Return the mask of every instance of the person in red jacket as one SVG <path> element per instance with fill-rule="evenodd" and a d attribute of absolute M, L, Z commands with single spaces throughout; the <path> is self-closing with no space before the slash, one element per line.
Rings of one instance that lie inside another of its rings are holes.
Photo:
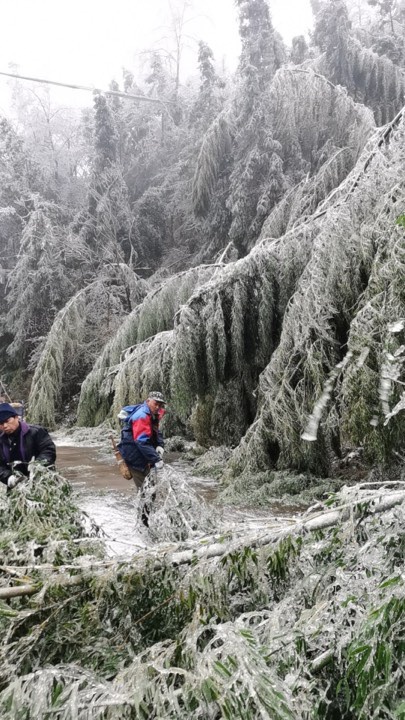
<path fill-rule="evenodd" d="M 124 409 L 128 414 L 124 422 L 121 434 L 121 440 L 118 446 L 122 456 L 130 468 L 135 485 L 139 490 L 143 487 L 145 479 L 153 468 L 159 469 L 163 468 L 164 440 L 159 424 L 165 413 L 166 402 L 161 392 L 151 391 L 144 403 L 134 406 L 128 406 Z M 149 508 L 145 508 L 142 517 L 143 524 L 148 525 Z"/>

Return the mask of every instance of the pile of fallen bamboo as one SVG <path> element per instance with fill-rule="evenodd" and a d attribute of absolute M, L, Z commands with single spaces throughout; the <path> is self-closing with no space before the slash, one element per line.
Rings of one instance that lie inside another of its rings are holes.
<path fill-rule="evenodd" d="M 400 671 L 405 594 L 400 568 L 403 563 L 402 533 L 405 520 L 405 483 L 368 485 L 346 488 L 327 505 L 319 505 L 294 518 L 258 521 L 253 528 L 248 522 L 221 525 L 217 533 L 149 546 L 126 559 L 89 556 L 71 557 L 62 563 L 46 560 L 46 551 L 36 558 L 2 563 L 0 570 L 0 714 L 3 720 L 13 720 L 21 712 L 32 718 L 38 710 L 62 720 L 141 718 L 237 717 L 241 706 L 247 718 L 325 718 L 324 701 L 344 720 L 354 717 L 377 720 L 393 717 L 404 678 Z M 373 667 L 379 667 L 378 648 L 383 645 L 391 660 L 386 665 L 381 703 L 376 707 L 376 682 L 363 664 L 355 662 L 367 649 Z M 69 538 L 79 548 L 85 538 Z M 342 682 L 346 687 L 343 701 L 338 692 Z"/>

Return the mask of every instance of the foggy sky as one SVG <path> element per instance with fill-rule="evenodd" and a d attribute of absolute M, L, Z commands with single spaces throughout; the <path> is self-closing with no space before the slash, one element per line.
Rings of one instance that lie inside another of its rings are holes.
<path fill-rule="evenodd" d="M 121 82 L 121 70 L 123 66 L 137 74 L 147 60 L 146 49 L 171 49 L 173 45 L 169 5 L 176 6 L 176 0 L 117 0 L 110 2 L 94 0 L 14 0 L 2 1 L 2 42 L 0 48 L 0 70 L 9 71 L 9 63 L 17 63 L 19 73 L 58 81 L 89 85 L 106 89 L 113 78 Z M 235 69 L 240 50 L 237 10 L 233 0 L 193 0 L 193 8 L 188 11 L 184 31 L 186 35 L 182 67 L 182 80 L 195 71 L 196 48 L 198 40 L 203 39 L 212 47 L 217 64 L 231 71 Z M 287 44 L 295 34 L 306 34 L 312 20 L 309 0 L 270 0 L 273 25 L 280 31 Z M 61 96 L 64 102 L 87 102 L 83 96 L 73 98 L 73 91 L 51 91 Z M 0 78 L 0 110 L 4 108 L 8 92 L 5 78 Z"/>

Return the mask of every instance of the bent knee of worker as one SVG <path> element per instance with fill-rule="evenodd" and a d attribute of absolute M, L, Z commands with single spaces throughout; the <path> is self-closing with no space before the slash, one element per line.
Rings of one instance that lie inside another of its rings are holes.
<path fill-rule="evenodd" d="M 131 469 L 132 478 L 133 478 L 135 486 L 139 489 L 141 488 L 144 482 L 145 478 L 145 473 L 142 472 L 137 470 Z"/>

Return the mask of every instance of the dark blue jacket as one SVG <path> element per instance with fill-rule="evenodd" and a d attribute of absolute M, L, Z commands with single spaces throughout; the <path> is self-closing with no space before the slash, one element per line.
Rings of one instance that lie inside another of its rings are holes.
<path fill-rule="evenodd" d="M 125 422 L 121 434 L 121 440 L 118 447 L 127 464 L 132 468 L 145 473 L 161 459 L 155 448 L 158 446 L 164 447 L 164 442 L 162 434 L 159 428 L 159 422 L 165 411 L 161 412 L 159 416 L 153 416 L 146 402 L 136 406 L 133 412 Z"/>
<path fill-rule="evenodd" d="M 20 421 L 20 431 L 18 437 L 18 458 L 14 459 L 21 462 L 14 468 L 28 477 L 28 463 L 33 459 L 37 460 L 48 466 L 54 465 L 56 457 L 56 448 L 47 430 L 40 426 L 27 424 L 25 421 Z M 10 448 L 7 435 L 3 432 L 0 435 L 0 481 L 6 485 L 9 477 L 14 473 L 11 465 Z"/>

